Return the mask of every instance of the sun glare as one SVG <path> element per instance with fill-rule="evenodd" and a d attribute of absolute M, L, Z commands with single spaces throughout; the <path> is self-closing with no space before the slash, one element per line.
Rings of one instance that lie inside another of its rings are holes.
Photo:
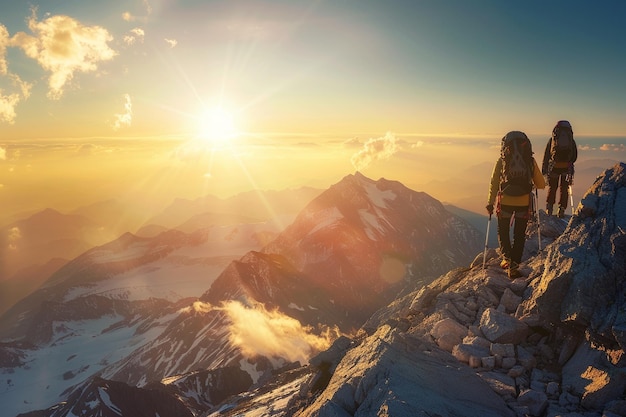
<path fill-rule="evenodd" d="M 206 109 L 202 113 L 199 120 L 198 133 L 198 138 L 214 146 L 224 145 L 230 142 L 237 134 L 234 115 L 231 111 L 220 106 Z"/>

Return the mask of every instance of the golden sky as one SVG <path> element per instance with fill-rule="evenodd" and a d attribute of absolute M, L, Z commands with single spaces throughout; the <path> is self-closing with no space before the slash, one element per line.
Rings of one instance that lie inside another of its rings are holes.
<path fill-rule="evenodd" d="M 373 178 L 386 177 L 417 187 L 497 157 L 498 140 L 509 130 L 524 130 L 541 149 L 557 119 L 570 119 L 577 137 L 606 136 L 584 145 L 623 160 L 626 124 L 623 112 L 626 107 L 626 57 L 623 53 L 625 3 L 614 1 L 590 9 L 584 1 L 527 4 L 470 2 L 460 0 L 379 2 L 367 0 L 329 1 L 217 1 L 113 0 L 105 2 L 48 2 L 5 2 L 0 5 L 0 198 L 5 214 L 51 207 L 65 210 L 107 198 L 126 196 L 151 204 L 165 204 L 175 197 L 192 198 L 210 193 L 225 197 L 250 188 L 276 189 L 306 185 L 324 188 L 358 169 Z M 555 14 L 572 24 L 554 26 Z"/>

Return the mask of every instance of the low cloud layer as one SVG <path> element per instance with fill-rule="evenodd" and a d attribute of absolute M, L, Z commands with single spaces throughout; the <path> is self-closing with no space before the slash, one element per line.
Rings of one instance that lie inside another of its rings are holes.
<path fill-rule="evenodd" d="M 329 335 L 316 336 L 310 327 L 302 326 L 299 321 L 283 314 L 278 311 L 268 311 L 263 306 L 247 307 L 236 301 L 229 301 L 222 306 L 231 321 L 230 333 L 231 342 L 240 348 L 245 356 L 252 357 L 260 355 L 270 358 L 275 357 L 285 358 L 291 361 L 299 361 L 306 364 L 312 354 L 327 349 L 331 342 Z"/>
<path fill-rule="evenodd" d="M 351 158 L 351 162 L 355 169 L 360 171 L 366 168 L 375 161 L 384 160 L 388 159 L 399 150 L 399 144 L 394 134 L 388 131 L 384 137 L 370 139 L 364 143 L 363 148 L 356 153 Z"/>

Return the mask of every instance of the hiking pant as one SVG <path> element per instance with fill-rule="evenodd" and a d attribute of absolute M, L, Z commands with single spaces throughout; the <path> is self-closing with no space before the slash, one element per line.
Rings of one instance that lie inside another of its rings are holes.
<path fill-rule="evenodd" d="M 526 237 L 526 230 L 529 218 L 529 206 L 516 206 L 502 205 L 497 216 L 498 238 L 501 252 L 504 258 L 516 264 L 521 263 Z M 513 243 L 511 243 L 510 235 L 511 223 L 513 218 Z"/>
<path fill-rule="evenodd" d="M 569 184 L 567 180 L 568 168 L 553 168 L 548 177 L 548 182 L 547 205 L 551 206 L 555 204 L 556 200 L 557 189 L 560 187 L 559 206 L 564 209 L 567 207 Z"/>

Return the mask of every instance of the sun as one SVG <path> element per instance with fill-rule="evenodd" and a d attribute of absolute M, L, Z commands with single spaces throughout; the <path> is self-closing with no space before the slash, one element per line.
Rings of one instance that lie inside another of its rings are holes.
<path fill-rule="evenodd" d="M 236 126 L 234 113 L 228 109 L 222 106 L 217 106 L 204 109 L 201 111 L 198 122 L 198 139 L 213 146 L 222 146 L 228 144 L 237 136 L 238 132 Z"/>

